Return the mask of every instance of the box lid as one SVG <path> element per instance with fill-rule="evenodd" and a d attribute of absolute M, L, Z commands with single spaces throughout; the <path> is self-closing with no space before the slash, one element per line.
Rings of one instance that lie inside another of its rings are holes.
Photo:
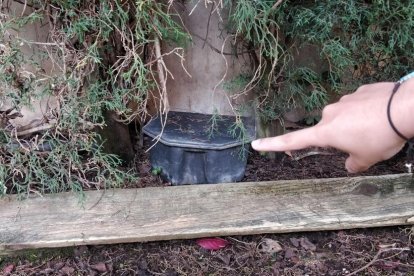
<path fill-rule="evenodd" d="M 219 150 L 241 145 L 248 143 L 255 139 L 255 128 L 253 118 L 241 117 L 245 131 L 243 136 L 240 128 L 235 128 L 236 116 L 227 116 L 221 115 L 216 117 L 213 125 L 213 115 L 196 113 L 171 111 L 167 115 L 167 120 L 163 129 L 161 120 L 165 121 L 165 117 L 158 117 L 154 118 L 143 128 L 143 132 L 154 139 L 162 133 L 161 137 L 159 141 L 166 145 L 191 148 Z"/>

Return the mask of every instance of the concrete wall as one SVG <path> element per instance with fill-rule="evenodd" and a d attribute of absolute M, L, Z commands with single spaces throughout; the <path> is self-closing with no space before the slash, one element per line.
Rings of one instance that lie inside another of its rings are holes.
<path fill-rule="evenodd" d="M 22 67 L 17 70 L 17 75 L 22 79 L 28 78 L 33 79 L 46 78 L 55 74 L 60 73 L 58 69 L 50 59 L 46 58 L 42 58 L 45 45 L 33 43 L 29 43 L 21 42 L 20 49 L 27 61 Z M 34 95 L 31 101 L 31 107 L 25 106 L 20 110 L 22 116 L 10 121 L 17 131 L 38 126 L 44 123 L 46 114 L 52 107 L 56 107 L 56 99 L 51 96 L 47 96 L 40 99 Z M 5 34 L 5 40 L 1 42 L 3 48 L 7 51 L 9 42 L 21 38 L 29 42 L 46 43 L 49 33 L 49 25 L 45 22 L 35 22 L 37 23 L 27 25 L 17 31 L 10 28 Z M 33 9 L 20 3 L 14 1 L 10 1 L 6 16 L 10 18 L 17 17 L 24 15 L 28 15 L 33 12 Z M 0 96 L 0 108 L 1 112 L 12 107 L 10 102 Z M 37 92 L 43 91 L 42 81 L 36 87 Z M 5 94 L 4 87 L 0 87 L 0 95 Z"/>
<path fill-rule="evenodd" d="M 165 60 L 167 66 L 173 75 L 175 79 L 169 78 L 167 82 L 167 88 L 171 110 L 180 111 L 204 113 L 208 114 L 212 113 L 217 109 L 218 113 L 224 115 L 234 115 L 228 96 L 228 92 L 219 84 L 226 73 L 225 81 L 230 80 L 241 73 L 244 70 L 250 70 L 247 55 L 237 58 L 231 55 L 226 55 L 224 60 L 222 55 L 210 47 L 209 44 L 220 51 L 222 50 L 222 46 L 228 34 L 223 30 L 226 19 L 223 11 L 223 22 L 215 11 L 211 14 L 212 9 L 210 5 L 206 7 L 203 1 L 197 6 L 193 12 L 189 15 L 196 1 L 187 1 L 190 3 L 174 5 L 181 17 L 185 27 L 193 37 L 192 44 L 185 48 L 185 60 L 184 65 L 191 76 L 190 78 L 182 68 L 180 59 L 174 55 L 168 56 Z M 231 36 L 226 41 L 224 52 L 231 53 Z M 164 52 L 170 50 L 172 46 L 164 44 Z M 203 41 L 206 36 L 208 24 L 209 26 L 207 40 L 208 44 Z M 236 100 L 242 102 L 247 99 L 241 97 Z M 237 101 L 231 101 L 233 105 Z M 208 23 L 210 16 L 210 23 Z"/>

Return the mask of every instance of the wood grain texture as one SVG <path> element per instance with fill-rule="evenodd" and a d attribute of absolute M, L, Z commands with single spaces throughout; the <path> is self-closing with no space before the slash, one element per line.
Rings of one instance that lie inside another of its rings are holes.
<path fill-rule="evenodd" d="M 412 176 L 404 174 L 383 176 L 246 183 L 181 186 L 160 188 L 124 189 L 86 192 L 86 200 L 83 207 L 79 205 L 77 197 L 70 193 L 55 194 L 19 201 L 12 195 L 0 200 L 0 255 L 23 249 L 59 247 L 87 244 L 103 244 L 192 238 L 211 236 L 327 230 L 413 224 L 414 210 L 414 184 Z"/>

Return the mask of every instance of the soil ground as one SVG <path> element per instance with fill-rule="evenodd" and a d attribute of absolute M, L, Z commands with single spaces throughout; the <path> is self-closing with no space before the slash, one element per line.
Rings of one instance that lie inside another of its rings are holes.
<path fill-rule="evenodd" d="M 302 233 L 223 237 L 230 244 L 225 248 L 214 251 L 204 249 L 197 244 L 196 240 L 187 240 L 96 246 L 84 246 L 51 250 L 28 251 L 18 256 L 0 258 L 0 275 L 163 275 L 167 276 L 180 275 L 358 275 L 414 275 L 414 227 L 390 227 L 384 228 L 361 229 Z M 261 181 L 274 180 L 337 177 L 349 176 L 344 168 L 345 154 L 333 151 L 294 159 L 283 154 L 270 161 L 256 152 L 249 155 L 244 181 Z M 137 157 L 137 166 L 141 177 L 139 183 L 128 185 L 130 187 L 160 186 L 169 184 L 152 174 L 147 154 L 141 151 Z M 361 175 L 374 175 L 404 173 L 404 154 L 400 153 L 392 159 L 378 164 Z"/>

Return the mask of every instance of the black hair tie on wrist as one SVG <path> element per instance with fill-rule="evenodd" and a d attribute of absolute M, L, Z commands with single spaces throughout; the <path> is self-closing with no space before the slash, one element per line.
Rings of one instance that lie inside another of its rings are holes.
<path fill-rule="evenodd" d="M 389 123 L 391 127 L 397 135 L 406 141 L 408 145 L 407 152 L 406 151 L 407 157 L 407 161 L 406 165 L 409 173 L 412 173 L 411 167 L 414 161 L 414 138 L 408 138 L 399 131 L 394 124 L 391 118 L 391 104 L 393 99 L 401 84 L 401 82 L 397 82 L 395 85 L 387 105 L 387 115 Z"/>

